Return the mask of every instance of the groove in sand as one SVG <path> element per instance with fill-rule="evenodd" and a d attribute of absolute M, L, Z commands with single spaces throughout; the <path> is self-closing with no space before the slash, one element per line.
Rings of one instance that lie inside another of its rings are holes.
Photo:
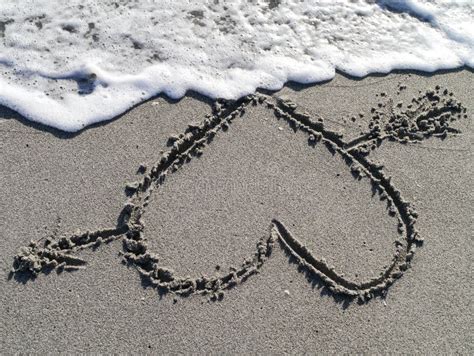
<path fill-rule="evenodd" d="M 74 255 L 78 250 L 123 238 L 123 252 L 124 262 L 135 267 L 147 282 L 161 291 L 182 295 L 201 294 L 209 295 L 211 300 L 220 300 L 224 295 L 224 290 L 232 288 L 259 272 L 271 254 L 276 242 L 303 267 L 319 278 L 332 292 L 364 301 L 383 293 L 409 267 L 417 245 L 421 244 L 422 240 L 414 226 L 418 215 L 414 208 L 403 197 L 380 166 L 369 160 L 368 155 L 386 139 L 403 143 L 416 143 L 432 136 L 443 138 L 460 132 L 449 127 L 449 123 L 465 116 L 466 109 L 446 90 L 438 88 L 413 99 L 405 111 L 395 110 L 391 99 L 371 110 L 373 115 L 367 132 L 349 142 L 344 142 L 342 134 L 326 129 L 322 118 L 316 118 L 298 110 L 297 106 L 291 101 L 259 94 L 245 97 L 235 102 L 216 101 L 211 115 L 198 125 L 190 125 L 183 134 L 170 138 L 169 142 L 172 146 L 139 182 L 127 185 L 126 189 L 131 197 L 120 214 L 118 226 L 111 228 L 65 236 L 43 239 L 21 248 L 14 260 L 12 275 L 28 274 L 34 278 L 38 273 L 53 269 L 60 271 L 84 268 L 86 262 Z M 347 279 L 324 261 L 318 258 L 293 236 L 281 221 L 272 219 L 267 236 L 257 241 L 255 253 L 238 268 L 233 268 L 224 276 L 185 278 L 177 276 L 170 269 L 160 266 L 158 256 L 148 251 L 141 218 L 152 196 L 152 192 L 166 182 L 166 176 L 203 154 L 203 149 L 210 144 L 217 133 L 223 131 L 242 116 L 249 105 L 264 105 L 272 111 L 278 119 L 284 119 L 294 131 L 299 130 L 308 133 L 308 145 L 314 145 L 321 140 L 332 153 L 341 155 L 355 178 L 367 177 L 381 200 L 387 200 L 389 214 L 398 218 L 398 237 L 395 241 L 395 251 L 389 265 L 375 277 L 368 281 L 358 282 Z"/>

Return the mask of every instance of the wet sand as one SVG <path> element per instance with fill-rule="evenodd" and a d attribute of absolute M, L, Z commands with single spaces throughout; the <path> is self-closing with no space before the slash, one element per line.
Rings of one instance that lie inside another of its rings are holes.
<path fill-rule="evenodd" d="M 355 80 L 338 75 L 332 82 L 313 86 L 290 85 L 276 93 L 263 93 L 234 103 L 217 103 L 192 94 L 177 102 L 160 97 L 140 105 L 114 121 L 70 135 L 31 124 L 7 109 L 0 110 L 1 216 L 2 226 L 0 295 L 2 352 L 131 352 L 135 353 L 264 352 L 472 353 L 472 247 L 473 165 L 472 152 L 473 72 L 464 70 L 429 75 L 401 73 Z"/>

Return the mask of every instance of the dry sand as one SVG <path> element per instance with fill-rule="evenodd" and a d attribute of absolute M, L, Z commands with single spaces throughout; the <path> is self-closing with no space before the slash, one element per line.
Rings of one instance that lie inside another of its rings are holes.
<path fill-rule="evenodd" d="M 290 85 L 274 95 L 267 93 L 247 102 L 225 104 L 219 110 L 213 103 L 195 94 L 174 103 L 160 97 L 141 105 L 112 122 L 70 135 L 33 125 L 7 109 L 0 110 L 0 219 L 2 223 L 0 281 L 0 352 L 69 352 L 192 353 L 200 352 L 323 353 L 473 353 L 472 328 L 473 193 L 472 114 L 474 107 L 474 74 L 464 70 L 431 75 L 400 73 L 355 80 L 338 75 L 332 82 L 313 86 Z M 35 279 L 26 271 L 10 274 L 18 250 L 32 241 L 41 240 L 15 267 L 41 270 Z M 405 115 L 396 116 L 398 111 L 432 104 L 407 121 L 418 131 L 403 144 Z M 47 258 L 37 256 L 47 236 L 52 236 Z M 66 261 L 71 271 L 41 266 Z M 174 142 L 167 138 L 187 132 L 188 136 Z M 456 118 L 449 126 L 457 130 L 446 130 L 445 119 Z M 142 185 L 129 185 L 128 198 L 123 188 L 135 180 Z M 160 164 L 161 151 L 172 153 Z M 109 244 L 96 242 L 111 235 Z M 388 130 L 385 120 L 396 118 Z M 430 135 L 430 126 L 441 135 Z M 128 200 L 134 206 L 122 210 Z M 377 124 L 383 135 L 375 134 Z"/>

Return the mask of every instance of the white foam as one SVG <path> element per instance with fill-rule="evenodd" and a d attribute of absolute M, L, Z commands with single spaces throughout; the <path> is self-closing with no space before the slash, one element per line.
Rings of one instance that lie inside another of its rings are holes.
<path fill-rule="evenodd" d="M 173 98 L 180 98 L 190 89 L 213 98 L 235 99 L 261 88 L 277 90 L 290 80 L 305 83 L 322 81 L 332 78 L 337 70 L 359 77 L 376 72 L 388 72 L 394 69 L 411 69 L 430 71 L 466 66 L 474 67 L 474 0 L 381 0 L 377 1 L 309 0 L 203 0 L 199 1 L 143 0 L 139 1 L 121 0 L 32 0 L 18 4 L 18 0 L 3 0 L 0 4 L 0 103 L 17 111 L 31 120 L 66 131 L 77 131 L 88 125 L 110 119 L 137 104 L 162 92 Z"/>

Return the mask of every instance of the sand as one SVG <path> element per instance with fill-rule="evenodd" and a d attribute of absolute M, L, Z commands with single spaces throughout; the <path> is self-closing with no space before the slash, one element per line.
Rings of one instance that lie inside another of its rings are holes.
<path fill-rule="evenodd" d="M 313 86 L 289 85 L 277 93 L 263 93 L 232 103 L 214 103 L 194 93 L 177 102 L 160 97 L 138 106 L 114 121 L 71 135 L 32 124 L 5 108 L 0 111 L 1 214 L 0 343 L 1 353 L 30 352 L 67 352 L 192 353 L 200 352 L 323 353 L 472 353 L 472 245 L 473 167 L 472 152 L 473 73 L 466 69 L 429 75 L 403 72 L 357 80 L 339 75 L 330 82 Z"/>

